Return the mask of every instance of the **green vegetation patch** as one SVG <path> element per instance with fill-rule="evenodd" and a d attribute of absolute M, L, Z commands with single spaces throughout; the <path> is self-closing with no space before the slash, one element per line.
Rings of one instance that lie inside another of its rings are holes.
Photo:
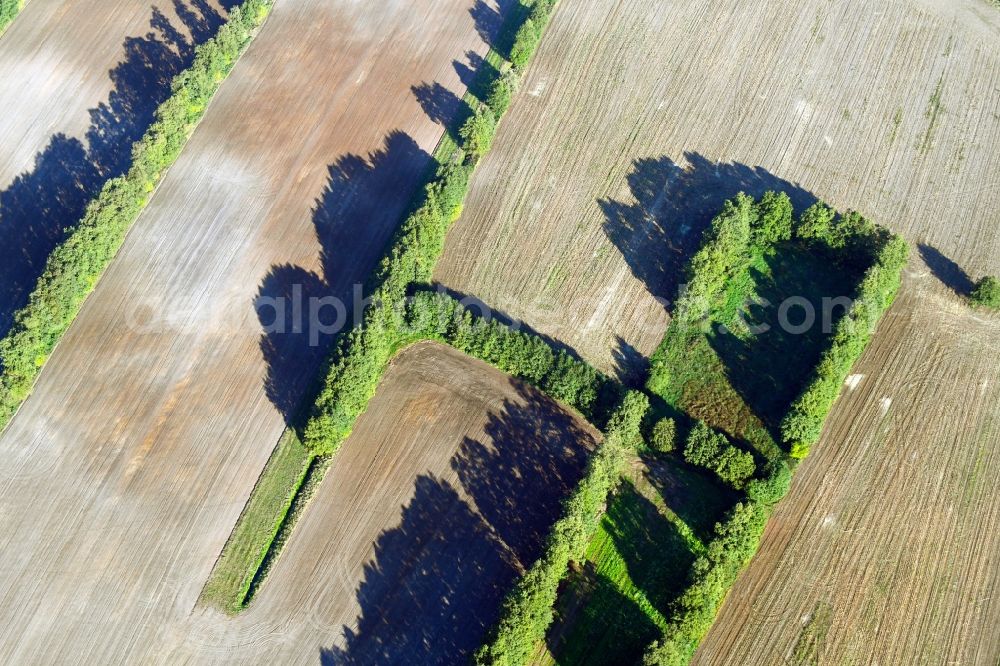
<path fill-rule="evenodd" d="M 564 666 L 590 664 L 630 663 L 638 659 L 649 642 L 658 638 L 665 629 L 670 607 L 682 590 L 684 579 L 676 573 L 689 570 L 697 557 L 704 554 L 713 526 L 735 502 L 735 493 L 728 493 L 709 478 L 667 457 L 647 456 L 639 467 L 626 476 L 610 502 L 596 534 L 587 549 L 585 562 L 568 577 L 557 608 L 557 619 L 549 633 L 550 649 L 557 662 Z"/>
<path fill-rule="evenodd" d="M 314 458 L 291 431 L 287 431 L 272 454 L 202 592 L 201 601 L 233 615 L 242 609 L 248 600 L 251 587 L 302 485 Z"/>

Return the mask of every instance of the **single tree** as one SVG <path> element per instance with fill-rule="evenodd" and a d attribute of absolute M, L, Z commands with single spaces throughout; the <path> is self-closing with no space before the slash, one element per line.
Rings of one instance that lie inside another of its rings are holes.
<path fill-rule="evenodd" d="M 975 287 L 970 296 L 971 303 L 976 306 L 995 310 L 1000 308 L 1000 280 L 993 276 L 985 276 L 976 283 Z"/>
<path fill-rule="evenodd" d="M 652 448 L 658 452 L 667 453 L 674 451 L 676 447 L 676 425 L 674 420 L 670 418 L 663 418 L 656 423 L 652 431 L 651 442 Z"/>

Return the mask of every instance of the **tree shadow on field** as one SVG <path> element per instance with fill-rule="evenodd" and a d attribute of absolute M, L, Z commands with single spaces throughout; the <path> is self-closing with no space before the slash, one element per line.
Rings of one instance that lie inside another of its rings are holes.
<path fill-rule="evenodd" d="M 313 226 L 320 251 L 318 271 L 290 264 L 273 266 L 262 281 L 254 302 L 259 321 L 264 329 L 259 343 L 267 365 L 266 394 L 289 424 L 293 424 L 337 333 L 358 323 L 363 302 L 360 286 L 376 265 L 412 198 L 431 159 L 407 133 L 395 130 L 385 138 L 383 146 L 366 156 L 345 154 L 328 167 L 328 181 L 313 208 Z"/>
<path fill-rule="evenodd" d="M 545 536 L 560 512 L 561 502 L 582 475 L 592 438 L 568 414 L 538 392 L 517 382 L 519 400 L 505 400 L 499 412 L 490 415 L 482 441 L 466 438 L 450 463 L 460 479 L 461 491 L 445 480 L 423 474 L 417 478 L 413 498 L 402 510 L 401 525 L 382 533 L 375 543 L 375 560 L 365 566 L 365 576 L 356 593 L 362 611 L 353 627 L 344 627 L 344 645 L 321 650 L 323 664 L 462 664 L 480 644 L 498 616 L 501 602 L 518 575 L 539 556 Z"/>
<path fill-rule="evenodd" d="M 413 498 L 403 509 L 400 525 L 381 534 L 375 544 L 375 559 L 364 566 L 364 579 L 356 593 L 362 611 L 353 628 L 344 627 L 344 647 L 329 647 L 320 651 L 320 663 L 341 665 L 458 663 L 478 647 L 486 630 L 496 619 L 503 595 L 517 574 L 517 568 L 501 542 L 452 485 L 433 476 L 421 475 L 416 480 Z"/>
<path fill-rule="evenodd" d="M 702 234 L 725 201 L 742 191 L 756 198 L 768 190 L 780 191 L 788 194 L 796 210 L 800 212 L 817 201 L 816 197 L 796 184 L 778 177 L 761 167 L 754 167 L 739 163 L 716 163 L 695 152 L 688 152 L 683 155 L 688 167 L 681 166 L 666 156 L 636 159 L 627 180 L 633 197 L 628 201 L 602 200 L 598 202 L 605 216 L 604 232 L 622 254 L 635 277 L 642 281 L 652 295 L 665 299 L 674 299 L 684 279 L 687 262 L 700 245 Z"/>
<path fill-rule="evenodd" d="M 268 368 L 265 383 L 268 396 L 289 425 L 296 425 L 303 403 L 308 403 L 325 369 L 324 361 L 336 335 L 347 325 L 358 325 L 364 302 L 360 288 L 380 260 L 433 162 L 433 157 L 421 149 L 411 137 L 397 129 L 386 137 L 384 147 L 365 156 L 350 154 L 339 157 L 329 168 L 330 178 L 312 213 L 321 255 L 318 272 L 289 264 L 272 267 L 262 282 L 254 302 L 263 331 L 260 346 Z M 439 83 L 423 83 L 410 87 L 427 116 L 454 135 L 464 115 L 471 112 L 465 102 Z M 482 2 L 483 7 L 471 14 L 481 35 L 494 37 L 503 15 Z M 471 52 L 468 66 L 455 63 L 464 79 L 480 76 L 484 60 Z M 316 317 L 311 316 L 310 304 L 314 304 Z M 500 4 L 501 9 L 511 4 L 506 0 Z"/>
<path fill-rule="evenodd" d="M 491 3 L 481 0 L 477 0 L 468 11 L 474 21 L 479 37 L 491 48 L 504 57 L 508 59 L 517 29 L 529 13 L 529 8 L 520 0 L 497 0 Z"/>
<path fill-rule="evenodd" d="M 624 572 L 612 564 L 615 560 L 606 561 L 604 568 L 615 571 L 620 580 L 615 581 L 599 572 L 593 579 L 593 589 L 571 626 L 562 631 L 555 627 L 547 636 L 549 647 L 561 664 L 593 663 L 634 663 L 641 660 L 642 653 L 649 642 L 659 637 L 660 631 L 649 615 L 632 600 L 624 598 L 620 592 L 622 581 L 627 577 L 657 611 L 666 615 L 672 602 L 683 587 L 695 555 L 676 526 L 667 519 L 663 512 L 628 480 L 623 480 L 608 504 L 607 512 L 601 522 L 601 528 L 613 542 Z M 554 640 L 557 632 L 562 633 L 561 640 Z"/>
<path fill-rule="evenodd" d="M 955 292 L 958 296 L 968 297 L 974 289 L 974 283 L 968 274 L 955 262 L 933 247 L 926 244 L 918 244 L 918 248 L 921 258 L 937 279 Z"/>
<path fill-rule="evenodd" d="M 149 32 L 140 37 L 128 37 L 123 44 L 123 59 L 108 73 L 113 86 L 106 101 L 89 110 L 90 125 L 82 139 L 56 132 L 45 148 L 35 156 L 33 168 L 15 178 L 0 194 L 0 248 L 4 248 L 0 269 L 0 338 L 10 330 L 14 314 L 25 305 L 52 251 L 79 222 L 89 201 L 95 197 L 107 181 L 125 173 L 130 166 L 132 146 L 154 122 L 156 108 L 170 95 L 172 79 L 192 63 L 196 47 L 214 35 L 225 20 L 224 14 L 204 0 L 174 0 L 174 9 L 182 25 L 177 27 L 157 8 L 153 6 Z M 220 3 L 225 11 L 235 5 L 238 0 L 225 0 Z"/>
<path fill-rule="evenodd" d="M 725 327 L 714 327 L 708 334 L 708 341 L 724 365 L 729 382 L 752 412 L 769 430 L 776 441 L 780 441 L 780 421 L 813 373 L 838 322 L 848 311 L 860 274 L 829 260 L 825 255 L 795 242 L 787 242 L 779 246 L 778 252 L 765 258 L 766 270 L 751 267 L 750 274 L 758 300 L 742 307 L 741 319 L 754 333 L 739 335 Z M 782 307 L 793 304 L 787 308 L 783 318 Z"/>

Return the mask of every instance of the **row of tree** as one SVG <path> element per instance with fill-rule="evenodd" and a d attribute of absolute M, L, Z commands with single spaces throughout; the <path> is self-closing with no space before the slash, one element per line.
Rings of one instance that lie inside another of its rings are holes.
<path fill-rule="evenodd" d="M 249 42 L 254 30 L 262 24 L 272 4 L 272 0 L 248 0 L 230 12 L 228 20 L 214 37 L 198 47 L 192 65 L 173 80 L 171 96 L 157 109 L 155 122 L 133 147 L 131 167 L 125 175 L 109 180 L 98 195 L 88 206 L 80 224 L 51 254 L 26 306 L 17 313 L 11 330 L 0 342 L 0 428 L 4 427 L 31 390 L 42 366 L 92 290 L 103 271 L 119 249 L 129 228 L 145 206 L 163 171 L 174 161 L 202 115 L 209 101 Z"/>
<path fill-rule="evenodd" d="M 893 302 L 900 286 L 902 270 L 907 260 L 909 248 L 905 240 L 896 235 L 887 235 L 876 252 L 875 261 L 866 271 L 856 291 L 851 308 L 837 323 L 830 342 L 805 389 L 793 403 L 781 424 L 782 439 L 789 446 L 792 457 L 802 458 L 808 455 L 811 446 L 819 439 L 825 420 L 854 364 L 866 348 L 878 323 Z"/>
<path fill-rule="evenodd" d="M 751 501 L 736 504 L 724 521 L 715 526 L 713 537 L 707 545 L 706 552 L 695 561 L 690 572 L 688 584 L 671 609 L 667 628 L 660 640 L 653 643 L 646 651 L 643 661 L 644 666 L 683 666 L 689 663 L 699 643 L 711 627 L 726 595 L 740 573 L 757 551 L 769 512 L 762 504 Z"/>
<path fill-rule="evenodd" d="M 459 302 L 446 294 L 435 291 L 419 291 L 407 300 L 405 325 L 401 338 L 408 341 L 430 339 L 445 343 L 471 356 L 478 358 L 511 375 L 528 381 L 553 398 L 577 410 L 586 418 L 600 427 L 622 395 L 621 385 L 564 350 L 555 351 L 542 337 L 515 329 L 495 319 L 477 318 Z"/>
<path fill-rule="evenodd" d="M 782 435 L 794 456 L 803 457 L 819 436 L 824 421 L 850 369 L 869 341 L 875 326 L 895 298 L 909 250 L 905 241 L 854 212 L 840 215 L 820 201 L 793 221 L 791 202 L 782 194 L 767 193 L 757 203 L 743 194 L 726 203 L 721 213 L 715 218 L 689 268 L 687 292 L 679 299 L 669 331 L 653 359 L 648 389 L 659 394 L 668 384 L 676 346 L 686 344 L 687 337 L 677 332 L 715 311 L 729 281 L 747 269 L 753 256 L 777 250 L 777 244 L 793 239 L 809 244 L 843 266 L 864 271 L 853 306 L 840 321 L 810 383 L 790 409 L 782 424 Z M 744 462 L 728 450 L 732 446 L 725 437 L 699 422 L 693 428 L 684 447 L 686 461 L 713 469 L 729 484 L 746 489 L 747 500 L 737 505 L 724 522 L 718 525 L 705 553 L 691 569 L 689 582 L 669 613 L 670 620 L 664 635 L 647 649 L 643 662 L 648 666 L 678 666 L 688 663 L 712 623 L 732 583 L 756 552 L 771 507 L 788 493 L 793 474 L 786 461 L 773 461 L 764 478 L 752 478 L 752 458 Z M 668 447 L 667 440 L 674 440 L 674 427 L 657 425 L 652 432 L 655 448 Z"/>
<path fill-rule="evenodd" d="M 475 166 L 491 145 L 499 119 L 507 108 L 527 59 L 508 69 L 500 68 L 490 86 L 486 104 L 476 104 L 471 116 L 460 129 L 457 153 L 446 162 L 423 190 L 420 203 L 401 225 L 368 286 L 371 302 L 364 314 L 362 324 L 340 339 L 331 355 L 316 399 L 302 433 L 304 443 L 316 456 L 334 453 L 350 433 L 354 423 L 374 394 L 378 383 L 392 355 L 402 346 L 413 340 L 403 325 L 402 305 L 413 285 L 429 284 L 436 263 L 443 249 L 447 231 L 459 214 Z M 516 34 L 521 35 L 528 20 L 538 19 L 534 29 L 540 33 L 554 0 L 539 0 L 526 12 L 513 11 L 508 15 L 523 21 Z M 529 58 L 534 48 L 525 50 Z"/>
<path fill-rule="evenodd" d="M 546 632 L 553 619 L 559 584 L 568 569 L 570 561 L 582 559 L 602 517 L 607 499 L 620 478 L 639 438 L 639 426 L 648 409 L 649 403 L 646 394 L 628 390 L 608 419 L 603 440 L 589 462 L 584 477 L 565 503 L 563 515 L 552 527 L 544 553 L 518 581 L 503 603 L 499 621 L 486 643 L 475 655 L 475 663 L 486 665 L 513 665 L 526 663 L 539 641 L 543 640 Z"/>

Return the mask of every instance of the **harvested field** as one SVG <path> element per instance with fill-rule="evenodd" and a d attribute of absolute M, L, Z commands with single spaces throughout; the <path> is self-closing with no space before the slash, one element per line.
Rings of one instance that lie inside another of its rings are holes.
<path fill-rule="evenodd" d="M 742 190 L 786 189 L 800 207 L 819 196 L 840 209 L 855 208 L 919 245 L 901 294 L 856 372 L 865 377 L 841 401 L 769 529 L 761 553 L 735 589 L 697 660 L 703 663 L 776 663 L 797 656 L 806 663 L 994 663 L 999 659 L 996 542 L 1000 519 L 989 489 L 1000 472 L 997 426 L 1000 409 L 997 319 L 968 310 L 958 299 L 982 273 L 1000 273 L 1000 245 L 995 208 L 1000 179 L 1000 14 L 983 2 L 919 0 L 880 3 L 688 2 L 649 3 L 565 0 L 560 6 L 518 98 L 476 176 L 463 217 L 454 229 L 436 278 L 450 289 L 471 294 L 571 346 L 601 368 L 630 374 L 661 339 L 668 315 L 657 299 L 673 297 L 694 240 L 723 200 Z"/>
<path fill-rule="evenodd" d="M 484 633 L 497 618 L 501 600 L 517 574 L 538 557 L 549 527 L 560 514 L 561 499 L 582 475 L 587 457 L 600 435 L 593 427 L 526 385 L 477 360 L 437 343 L 420 343 L 402 352 L 392 363 L 370 405 L 334 460 L 319 490 L 252 605 L 236 618 L 219 623 L 217 614 L 203 609 L 189 650 L 175 656 L 220 655 L 248 642 L 258 642 L 255 654 L 280 661 L 307 662 L 322 655 L 326 664 L 456 663 L 481 644 Z"/>
<path fill-rule="evenodd" d="M 14 312 L 24 305 L 53 248 L 80 219 L 87 204 L 107 180 L 123 173 L 130 163 L 132 145 L 152 123 L 156 107 L 169 95 L 171 79 L 191 63 L 195 47 L 213 36 L 224 21 L 232 0 L 183 0 L 161 7 L 146 0 L 119 0 L 96 3 L 73 0 L 31 0 L 0 42 L 0 137 L 4 137 L 0 160 L 0 247 L 4 248 L 0 265 L 0 337 L 8 332 Z"/>
<path fill-rule="evenodd" d="M 303 296 L 343 292 L 368 273 L 420 181 L 447 120 L 500 17 L 495 7 L 467 0 L 422 3 L 327 3 L 316 0 L 283 0 L 215 98 L 211 108 L 44 369 L 34 392 L 0 438 L 0 488 L 5 564 L 0 575 L 0 661 L 38 661 L 51 654 L 72 654 L 91 662 L 167 660 L 195 631 L 188 622 L 226 621 L 220 616 L 190 618 L 202 587 L 324 348 L 296 335 L 268 336 L 253 304 L 258 296 L 283 296 L 302 284 Z M 271 624 L 258 636 L 213 652 L 213 659 L 233 656 L 252 661 L 283 632 L 287 608 L 274 608 Z"/>
<path fill-rule="evenodd" d="M 475 178 L 464 215 L 452 232 L 436 279 L 456 291 L 471 294 L 571 346 L 604 370 L 633 369 L 660 341 L 668 316 L 657 298 L 673 298 L 686 256 L 720 203 L 742 189 L 756 195 L 767 189 L 786 189 L 800 207 L 819 195 L 839 209 L 857 208 L 881 223 L 928 243 L 969 269 L 985 270 L 981 257 L 1000 256 L 1000 237 L 985 225 L 960 229 L 989 207 L 1000 188 L 1000 117 L 1000 13 L 978 1 L 917 0 L 872 4 L 698 2 L 639 3 L 622 0 L 562 1 L 516 101 Z"/>
<path fill-rule="evenodd" d="M 760 551 L 734 589 L 696 658 L 698 664 L 844 663 L 849 664 L 996 664 L 1000 654 L 1000 599 L 996 598 L 1000 583 L 1000 507 L 995 499 L 1000 476 L 1000 319 L 977 316 L 944 289 L 927 268 L 919 263 L 907 278 L 901 298 L 886 317 L 870 349 L 856 367 L 857 384 L 841 397 L 812 456 L 801 466 L 789 494 L 772 517 Z"/>

